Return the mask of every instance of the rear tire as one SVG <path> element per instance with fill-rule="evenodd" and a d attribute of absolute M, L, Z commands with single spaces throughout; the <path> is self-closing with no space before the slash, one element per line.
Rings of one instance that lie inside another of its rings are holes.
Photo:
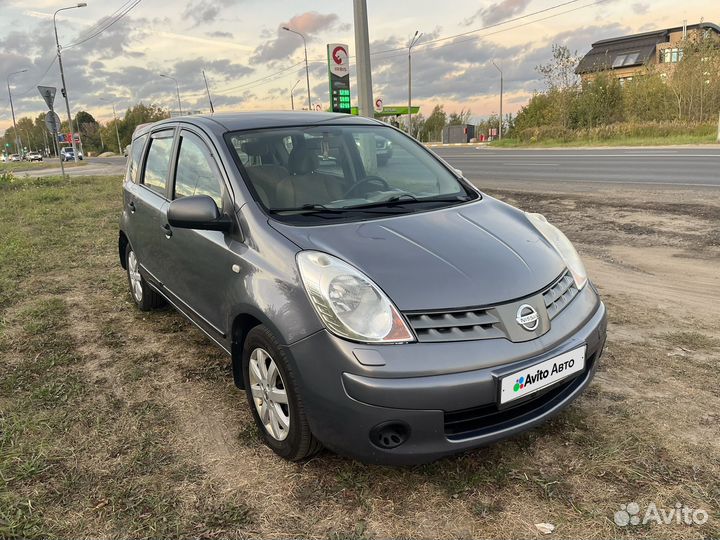
<path fill-rule="evenodd" d="M 138 260 L 129 243 L 128 243 L 125 250 L 125 258 L 129 288 L 130 288 L 130 294 L 138 308 L 143 311 L 150 311 L 166 305 L 163 297 L 149 286 L 140 273 Z"/>
<path fill-rule="evenodd" d="M 291 461 L 298 461 L 306 459 L 317 453 L 323 446 L 313 435 L 309 426 L 295 376 L 277 338 L 265 326 L 261 325 L 252 329 L 248 334 L 243 347 L 242 364 L 247 399 L 254 419 L 263 437 L 265 444 L 281 457 Z"/>

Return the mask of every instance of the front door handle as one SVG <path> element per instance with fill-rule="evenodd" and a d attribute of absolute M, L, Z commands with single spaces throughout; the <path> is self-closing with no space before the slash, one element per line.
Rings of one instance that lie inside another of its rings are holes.
<path fill-rule="evenodd" d="M 166 224 L 162 226 L 162 228 L 165 234 L 166 238 L 168 238 L 169 239 L 173 234 L 172 230 L 169 224 Z"/>
<path fill-rule="evenodd" d="M 134 202 L 135 201 L 130 201 L 128 204 L 128 208 L 130 209 L 131 213 L 135 213 L 136 209 Z"/>

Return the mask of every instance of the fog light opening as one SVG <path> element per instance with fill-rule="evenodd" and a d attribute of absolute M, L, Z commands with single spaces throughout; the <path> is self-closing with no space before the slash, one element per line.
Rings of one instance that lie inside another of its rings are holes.
<path fill-rule="evenodd" d="M 405 422 L 391 421 L 377 425 L 370 431 L 370 439 L 373 444 L 379 448 L 387 450 L 397 448 L 408 440 L 410 433 L 410 428 Z"/>

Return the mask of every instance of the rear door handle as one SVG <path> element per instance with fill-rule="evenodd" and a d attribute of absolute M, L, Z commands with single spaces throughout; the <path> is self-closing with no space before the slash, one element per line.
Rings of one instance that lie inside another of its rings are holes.
<path fill-rule="evenodd" d="M 162 226 L 162 228 L 165 234 L 166 238 L 168 238 L 169 239 L 173 234 L 172 230 L 169 224 L 166 224 Z"/>

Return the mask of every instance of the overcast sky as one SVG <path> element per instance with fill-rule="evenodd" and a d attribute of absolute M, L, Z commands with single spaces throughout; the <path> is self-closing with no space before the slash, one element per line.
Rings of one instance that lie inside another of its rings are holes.
<path fill-rule="evenodd" d="M 312 101 L 328 107 L 328 92 L 325 44 L 332 42 L 348 43 L 354 56 L 353 1 L 269 0 L 142 0 L 132 11 L 98 36 L 72 47 L 124 6 L 132 5 L 136 0 L 87 0 L 88 7 L 61 12 L 57 20 L 72 111 L 87 110 L 103 121 L 112 117 L 109 100 L 115 102 L 120 112 L 139 101 L 176 109 L 175 83 L 158 75 L 164 73 L 179 79 L 183 109 L 208 110 L 201 71 L 205 68 L 217 110 L 290 109 L 290 88 L 300 79 L 295 94 L 296 105 L 307 103 L 301 38 L 280 28 L 286 24 L 308 37 Z M 417 29 L 425 34 L 413 53 L 413 97 L 427 116 L 435 103 L 443 103 L 449 112 L 468 107 L 477 118 L 498 111 L 499 75 L 490 61 L 495 60 L 505 73 L 505 111 L 516 111 L 541 85 L 534 67 L 549 60 L 552 42 L 564 43 L 582 55 L 594 40 L 681 25 L 686 18 L 690 24 L 704 20 L 719 23 L 712 7 L 718 0 L 575 0 L 507 0 L 485 1 L 452 0 L 368 1 L 370 36 L 375 97 L 383 97 L 385 105 L 407 104 L 407 51 L 381 52 L 404 47 Z M 73 3 L 53 0 L 0 0 L 0 73 L 4 80 L 9 73 L 28 67 L 30 71 L 12 77 L 13 95 L 17 116 L 41 113 L 45 106 L 35 88 L 38 84 L 60 87 L 52 26 L 52 12 Z M 12 125 L 7 90 L 0 92 L 0 131 Z M 455 36 L 491 26 L 486 30 L 426 45 L 426 41 Z M 567 3 L 566 5 L 504 24 L 503 22 Z M 357 88 L 352 70 L 351 88 Z"/>

